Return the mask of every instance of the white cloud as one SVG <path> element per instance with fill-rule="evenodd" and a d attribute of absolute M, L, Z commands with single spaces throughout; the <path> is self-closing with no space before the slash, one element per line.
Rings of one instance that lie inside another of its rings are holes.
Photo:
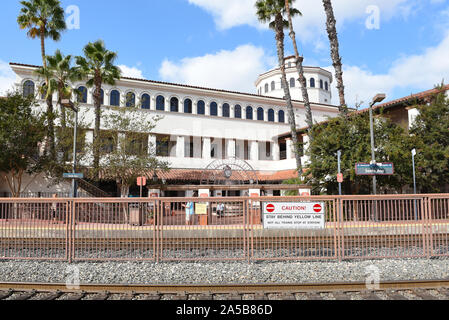
<path fill-rule="evenodd" d="M 394 61 L 387 73 L 381 74 L 375 74 L 365 68 L 356 66 L 344 66 L 344 71 L 345 95 L 348 103 L 353 106 L 356 101 L 364 101 L 366 105 L 375 94 L 381 92 L 385 92 L 391 96 L 397 90 L 406 88 L 412 90 L 418 91 L 430 89 L 435 85 L 440 83 L 444 79 L 447 84 L 449 77 L 449 59 L 446 58 L 449 51 L 449 33 L 447 33 L 444 39 L 437 46 L 428 48 L 420 54 L 403 57 Z M 333 93 L 334 103 L 338 102 L 338 97 L 335 87 L 336 81 L 333 82 Z M 328 70 L 334 73 L 333 67 L 329 67 Z"/>
<path fill-rule="evenodd" d="M 5 95 L 7 91 L 12 89 L 16 79 L 16 75 L 15 74 L 12 70 L 8 63 L 4 62 L 5 61 L 0 60 L 0 96 L 1 96 Z"/>
<path fill-rule="evenodd" d="M 266 71 L 274 65 L 273 57 L 267 57 L 263 49 L 249 44 L 240 46 L 231 51 L 225 50 L 199 57 L 185 58 L 178 62 L 174 62 L 169 60 L 164 60 L 159 71 L 160 76 L 163 80 L 173 82 L 206 87 L 244 92 L 254 92 L 255 88 L 254 83 L 258 75 Z"/>
<path fill-rule="evenodd" d="M 134 78 L 138 78 L 140 79 L 144 78 L 143 75 L 142 71 L 135 67 L 129 67 L 125 65 L 119 65 L 118 67 L 120 68 L 122 72 L 122 76 L 127 77 Z"/>
<path fill-rule="evenodd" d="M 254 0 L 187 0 L 192 4 L 196 5 L 211 13 L 218 28 L 222 30 L 246 24 L 261 29 L 266 29 L 268 25 L 263 25 L 257 20 Z M 340 27 L 345 23 L 352 20 L 361 19 L 365 20 L 369 16 L 366 12 L 367 7 L 373 5 L 379 7 L 382 21 L 391 19 L 394 15 L 403 16 L 409 11 L 408 8 L 414 4 L 418 0 L 333 0 L 333 6 L 337 22 Z M 307 41 L 315 41 L 317 35 L 325 35 L 325 16 L 322 1 L 316 0 L 314 1 L 303 1 L 295 3 L 294 6 L 302 12 L 303 16 L 294 19 L 294 27 L 301 39 Z M 365 27 L 363 22 L 360 27 Z"/>

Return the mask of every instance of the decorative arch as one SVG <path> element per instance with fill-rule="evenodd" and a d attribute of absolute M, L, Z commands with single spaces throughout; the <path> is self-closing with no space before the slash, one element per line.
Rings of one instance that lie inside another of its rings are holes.
<path fill-rule="evenodd" d="M 120 92 L 118 90 L 114 89 L 115 90 L 111 90 L 110 95 L 110 105 L 113 106 L 120 106 Z"/>
<path fill-rule="evenodd" d="M 225 117 L 229 118 L 230 116 L 230 105 L 228 103 L 224 103 L 222 107 L 222 116 Z"/>
<path fill-rule="evenodd" d="M 264 109 L 261 107 L 260 106 L 257 110 L 257 120 L 262 121 L 264 121 Z"/>
<path fill-rule="evenodd" d="M 255 170 L 249 163 L 240 159 L 232 158 L 230 159 L 219 159 L 210 163 L 201 174 L 201 185 L 258 185 L 258 178 Z"/>
<path fill-rule="evenodd" d="M 35 94 L 35 83 L 31 80 L 26 80 L 23 84 L 22 88 L 23 90 L 23 96 L 25 97 L 34 96 Z"/>
<path fill-rule="evenodd" d="M 210 104 L 210 115 L 213 116 L 218 116 L 218 106 L 216 102 L 214 101 L 213 100 Z"/>
<path fill-rule="evenodd" d="M 151 102 L 151 98 L 149 94 L 145 93 L 141 96 L 141 108 L 149 110 L 150 108 Z"/>
<path fill-rule="evenodd" d="M 270 108 L 268 111 L 268 121 L 271 122 L 275 122 L 275 114 L 274 110 Z"/>
<path fill-rule="evenodd" d="M 203 100 L 199 100 L 197 103 L 197 114 L 201 115 L 205 115 L 205 102 Z"/>
<path fill-rule="evenodd" d="M 246 119 L 251 120 L 253 120 L 253 108 L 251 106 L 247 106 L 246 111 Z"/>
<path fill-rule="evenodd" d="M 78 91 L 77 100 L 78 102 L 83 103 L 87 103 L 87 97 L 88 91 L 86 87 L 84 86 L 79 86 L 77 90 Z"/>
<path fill-rule="evenodd" d="M 172 97 L 170 100 L 170 112 L 179 112 L 179 99 L 176 97 Z"/>
<path fill-rule="evenodd" d="M 125 97 L 126 101 L 125 105 L 127 106 L 125 107 L 135 107 L 136 105 L 136 94 L 134 92 L 130 91 L 126 93 Z"/>
<path fill-rule="evenodd" d="M 163 111 L 165 110 L 165 97 L 161 95 L 158 95 L 156 99 L 156 110 Z"/>

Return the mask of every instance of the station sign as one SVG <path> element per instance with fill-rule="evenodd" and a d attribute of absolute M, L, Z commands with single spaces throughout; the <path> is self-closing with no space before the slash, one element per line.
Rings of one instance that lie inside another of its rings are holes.
<path fill-rule="evenodd" d="M 63 176 L 63 178 L 68 179 L 83 179 L 84 177 L 85 176 L 81 173 L 64 173 Z"/>
<path fill-rule="evenodd" d="M 269 202 L 263 204 L 263 221 L 264 229 L 325 229 L 325 202 Z"/>
<path fill-rule="evenodd" d="M 394 164 L 392 163 L 378 163 L 374 164 L 366 163 L 357 163 L 356 166 L 355 171 L 356 169 L 356 175 L 369 175 L 371 176 L 376 175 L 393 175 L 394 173 Z"/>

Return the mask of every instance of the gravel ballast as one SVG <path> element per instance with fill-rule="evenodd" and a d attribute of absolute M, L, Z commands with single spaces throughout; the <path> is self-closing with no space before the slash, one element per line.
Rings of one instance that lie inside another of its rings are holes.
<path fill-rule="evenodd" d="M 449 257 L 430 259 L 394 259 L 353 261 L 321 261 L 305 262 L 283 261 L 249 263 L 245 262 L 165 262 L 161 263 L 147 262 L 82 262 L 70 264 L 66 262 L 27 261 L 11 260 L 0 261 L 0 282 L 41 282 L 66 283 L 68 278 L 70 284 L 76 278 L 79 270 L 79 280 L 81 284 L 205 284 L 286 283 L 296 283 L 345 282 L 349 281 L 360 282 L 375 278 L 378 269 L 379 281 L 449 279 Z"/>

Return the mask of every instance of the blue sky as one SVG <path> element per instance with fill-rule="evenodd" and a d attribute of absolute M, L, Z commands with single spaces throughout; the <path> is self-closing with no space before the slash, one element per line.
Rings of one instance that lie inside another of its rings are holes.
<path fill-rule="evenodd" d="M 47 39 L 47 55 L 59 48 L 66 54 L 81 55 L 84 44 L 101 38 L 105 41 L 107 48 L 118 53 L 117 65 L 121 65 L 126 75 L 166 81 L 248 92 L 255 92 L 254 83 L 258 74 L 276 65 L 274 33 L 256 20 L 253 0 L 134 0 L 124 1 L 90 0 L 62 0 L 62 7 L 75 6 L 79 8 L 80 22 L 79 29 L 66 30 L 58 43 Z M 366 104 L 371 96 L 378 92 L 386 92 L 389 100 L 431 88 L 443 79 L 449 80 L 449 0 L 333 0 L 337 18 L 341 53 L 344 65 L 344 77 L 347 99 L 351 104 L 362 101 Z M 2 3 L 0 23 L 3 44 L 0 53 L 0 92 L 10 86 L 14 77 L 7 63 L 16 62 L 31 64 L 41 64 L 39 41 L 27 38 L 25 31 L 19 29 L 16 20 L 21 4 L 16 0 L 7 0 Z M 321 1 L 297 0 L 295 6 L 303 12 L 303 16 L 294 20 L 298 40 L 306 65 L 319 66 L 332 71 L 324 17 Z M 286 34 L 286 54 L 293 53 L 290 40 Z"/>

